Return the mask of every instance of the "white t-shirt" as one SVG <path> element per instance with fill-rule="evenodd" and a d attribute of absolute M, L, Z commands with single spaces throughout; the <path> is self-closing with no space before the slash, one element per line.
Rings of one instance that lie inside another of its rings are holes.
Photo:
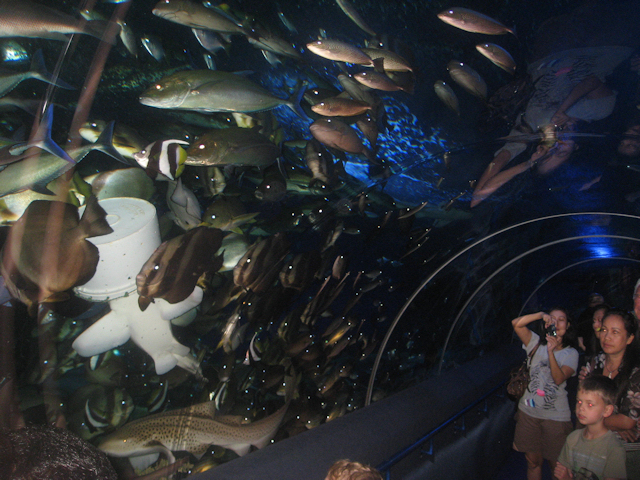
<path fill-rule="evenodd" d="M 555 384 L 551 374 L 548 351 L 546 345 L 540 345 L 530 361 L 530 383 L 519 403 L 519 409 L 535 418 L 559 421 L 570 421 L 571 417 L 566 388 L 566 381 L 559 385 Z M 579 357 L 577 350 L 571 347 L 567 347 L 553 353 L 559 367 L 568 366 L 574 371 L 572 376 L 576 375 Z M 528 355 L 541 339 L 536 333 L 532 332 L 532 337 L 528 345 L 523 346 Z"/>

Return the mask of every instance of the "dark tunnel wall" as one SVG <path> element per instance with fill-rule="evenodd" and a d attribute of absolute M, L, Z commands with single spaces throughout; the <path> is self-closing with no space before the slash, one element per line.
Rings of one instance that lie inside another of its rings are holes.
<path fill-rule="evenodd" d="M 563 305 L 577 315 L 585 307 L 588 294 L 594 291 L 601 293 L 610 304 L 629 309 L 634 285 L 640 274 L 640 261 L 636 255 L 640 246 L 640 218 L 630 215 L 590 212 L 586 213 L 556 215 L 524 222 L 504 229 L 475 242 L 453 255 L 451 259 L 429 274 L 396 316 L 379 351 L 369 385 L 369 395 L 374 397 L 376 389 L 396 391 L 433 371 L 445 371 L 510 341 L 512 334 L 510 320 L 520 314 Z"/>

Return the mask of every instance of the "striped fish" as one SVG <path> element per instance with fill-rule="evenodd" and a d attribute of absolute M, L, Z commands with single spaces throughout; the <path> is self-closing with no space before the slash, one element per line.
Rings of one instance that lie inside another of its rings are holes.
<path fill-rule="evenodd" d="M 184 163 L 187 157 L 187 152 L 179 145 L 188 145 L 188 142 L 181 140 L 170 139 L 166 140 L 161 140 L 151 143 L 143 150 L 133 155 L 137 162 L 147 173 L 152 179 L 156 179 L 158 174 L 171 180 L 175 180 L 181 174 L 184 169 Z"/>

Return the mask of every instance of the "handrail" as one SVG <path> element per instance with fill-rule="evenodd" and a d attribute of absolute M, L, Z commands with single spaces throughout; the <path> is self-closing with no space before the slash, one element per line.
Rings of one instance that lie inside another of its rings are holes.
<path fill-rule="evenodd" d="M 500 383 L 482 396 L 471 403 L 446 420 L 413 443 L 397 453 L 387 460 L 376 467 L 381 473 L 385 474 L 386 480 L 390 480 L 390 469 L 432 437 L 434 436 L 444 428 L 459 418 L 467 412 L 505 386 L 509 379 L 505 379 Z"/>

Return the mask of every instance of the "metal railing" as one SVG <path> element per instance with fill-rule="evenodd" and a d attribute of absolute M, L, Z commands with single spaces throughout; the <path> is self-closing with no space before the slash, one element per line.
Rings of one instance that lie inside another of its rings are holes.
<path fill-rule="evenodd" d="M 487 399 L 498 391 L 504 388 L 508 380 L 506 379 L 500 383 L 482 396 L 472 402 L 431 430 L 412 444 L 406 447 L 381 464 L 376 467 L 384 476 L 386 480 L 390 480 L 391 476 L 391 468 L 417 449 L 421 447 L 425 442 L 429 441 L 429 448 L 424 453 L 433 457 L 434 453 L 433 438 L 446 427 L 454 422 L 479 404 L 484 401 L 485 405 L 482 411 L 487 412 L 488 408 Z M 457 427 L 463 431 L 466 429 L 463 421 L 462 427 Z"/>

